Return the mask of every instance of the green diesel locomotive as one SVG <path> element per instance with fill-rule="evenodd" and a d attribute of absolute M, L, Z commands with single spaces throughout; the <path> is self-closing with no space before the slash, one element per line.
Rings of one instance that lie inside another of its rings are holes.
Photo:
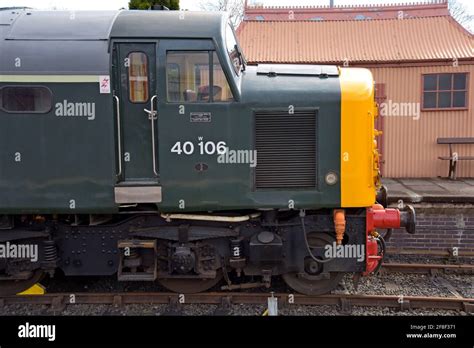
<path fill-rule="evenodd" d="M 155 281 L 173 291 L 184 293 L 203 291 L 218 285 L 227 290 L 271 285 L 272 277 L 281 276 L 290 287 L 304 294 L 322 294 L 336 287 L 344 273 L 368 274 L 379 268 L 384 252 L 383 238 L 375 230 L 404 227 L 414 232 L 415 216 L 412 207 L 401 211 L 376 204 L 376 191 L 380 187 L 375 124 L 374 82 L 370 70 L 332 66 L 263 64 L 248 66 L 225 14 L 176 11 L 140 11 L 78 12 L 20 9 L 0 11 L 0 293 L 20 292 L 43 277 L 61 272 L 68 276 L 117 276 L 119 281 Z"/>

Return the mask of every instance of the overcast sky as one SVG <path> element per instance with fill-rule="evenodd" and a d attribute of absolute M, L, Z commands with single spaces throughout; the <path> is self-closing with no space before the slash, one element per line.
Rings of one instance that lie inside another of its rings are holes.
<path fill-rule="evenodd" d="M 56 7 L 60 9 L 75 10 L 100 10 L 111 9 L 113 10 L 128 6 L 128 0 L 0 0 L 0 7 L 17 6 L 26 6 L 41 9 L 46 9 Z M 282 6 L 296 6 L 319 5 L 325 5 L 329 4 L 329 0 L 258 0 L 265 5 Z M 395 0 L 335 0 L 335 5 L 368 4 L 378 4 L 411 2 L 413 1 Z M 199 3 L 207 0 L 181 0 L 180 5 L 182 9 L 195 10 L 199 10 Z M 474 0 L 458 0 L 463 3 L 471 14 L 474 14 Z M 422 1 L 418 1 L 414 0 L 413 2 L 426 2 L 426 0 Z M 252 4 L 252 0 L 248 1 Z"/>

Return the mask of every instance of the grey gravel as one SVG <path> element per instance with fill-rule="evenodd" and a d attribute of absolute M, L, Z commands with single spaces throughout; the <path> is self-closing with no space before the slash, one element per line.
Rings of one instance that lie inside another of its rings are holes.
<path fill-rule="evenodd" d="M 37 316 L 41 315 L 80 316 L 127 316 L 131 315 L 146 316 L 154 316 L 169 315 L 167 305 L 126 305 L 122 307 L 115 307 L 112 305 L 81 305 L 71 305 L 61 312 L 51 312 L 49 306 L 37 305 L 9 305 L 4 307 L 0 313 L 5 316 L 20 315 Z M 421 309 L 402 311 L 398 309 L 383 307 L 354 307 L 348 312 L 343 311 L 336 307 L 325 305 L 320 306 L 298 305 L 293 305 L 288 307 L 279 309 L 279 315 L 284 316 L 339 316 L 343 315 L 360 316 L 447 316 L 472 315 L 461 311 Z M 180 311 L 170 315 L 200 316 L 214 316 L 219 306 L 213 305 L 189 304 L 191 305 L 183 305 Z M 262 316 L 266 308 L 262 305 L 251 305 L 235 304 L 227 311 L 223 313 L 219 311 L 218 315 L 249 316 Z"/>
<path fill-rule="evenodd" d="M 474 264 L 474 258 L 470 257 L 455 257 L 437 256 L 429 255 L 431 256 L 419 255 L 413 255 L 391 254 L 387 254 L 384 258 L 384 262 L 390 263 L 409 263 L 432 264 Z"/>

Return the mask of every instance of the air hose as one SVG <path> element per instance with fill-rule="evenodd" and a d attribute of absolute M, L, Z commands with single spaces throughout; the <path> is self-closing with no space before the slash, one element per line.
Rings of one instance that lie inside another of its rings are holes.
<path fill-rule="evenodd" d="M 391 228 L 387 229 L 385 235 L 384 233 L 383 239 L 387 242 L 388 242 L 393 232 L 393 230 L 394 229 Z"/>
<path fill-rule="evenodd" d="M 333 260 L 333 258 L 331 258 L 323 260 L 319 259 L 315 256 L 314 255 L 311 250 L 308 242 L 307 237 L 304 218 L 305 218 L 306 213 L 305 215 L 305 210 L 300 210 L 300 212 L 299 214 L 301 219 L 303 235 L 303 239 L 304 239 L 307 250 L 308 253 L 313 260 L 319 263 L 326 263 Z"/>
<path fill-rule="evenodd" d="M 385 255 L 386 248 L 386 244 L 384 239 L 380 234 L 376 239 L 377 242 L 380 246 L 381 251 L 380 256 L 381 254 L 382 258 L 379 263 L 378 262 L 376 269 L 372 272 L 375 274 L 377 274 L 380 269 L 382 265 L 383 256 Z"/>

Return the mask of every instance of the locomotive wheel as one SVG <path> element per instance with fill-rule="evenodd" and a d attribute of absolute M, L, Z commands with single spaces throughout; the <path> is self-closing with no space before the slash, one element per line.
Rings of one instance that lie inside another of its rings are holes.
<path fill-rule="evenodd" d="M 282 276 L 287 285 L 298 292 L 307 295 L 321 295 L 329 292 L 336 288 L 344 276 L 344 272 L 329 272 L 329 278 L 325 279 L 311 280 L 301 276 L 298 272 L 284 274 L 283 276 Z M 334 237 L 324 233 L 308 233 L 308 243 L 311 248 L 324 246 L 328 244 L 332 244 L 335 240 Z M 309 275 L 316 275 L 323 272 L 324 267 L 324 263 L 317 264 L 318 269 L 310 270 L 313 271 Z"/>
<path fill-rule="evenodd" d="M 31 276 L 27 279 L 17 280 L 4 280 L 0 281 L 0 296 L 12 296 L 24 291 L 28 289 L 42 279 L 45 273 L 40 269 L 31 272 Z"/>
<path fill-rule="evenodd" d="M 157 280 L 162 286 L 171 291 L 182 294 L 189 294 L 203 292 L 213 287 L 222 279 L 223 275 L 221 270 L 218 270 L 215 278 L 205 279 L 195 279 L 173 278 L 162 278 Z"/>

